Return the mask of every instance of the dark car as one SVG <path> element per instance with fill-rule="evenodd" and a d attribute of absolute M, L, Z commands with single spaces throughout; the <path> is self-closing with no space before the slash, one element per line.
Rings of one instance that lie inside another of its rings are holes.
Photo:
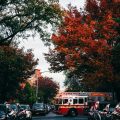
<path fill-rule="evenodd" d="M 28 120 L 32 120 L 32 113 L 30 109 L 30 106 L 26 104 L 21 104 L 20 106 L 21 114 L 24 114 L 25 115 L 25 119 Z"/>
<path fill-rule="evenodd" d="M 112 111 L 112 116 L 111 120 L 120 120 L 120 103 L 118 103 L 115 108 L 113 112 Z"/>
<path fill-rule="evenodd" d="M 46 104 L 47 113 L 49 113 L 51 110 L 51 106 L 48 104 Z"/>
<path fill-rule="evenodd" d="M 0 104 L 0 120 L 6 120 L 7 116 L 7 110 L 5 105 L 4 104 Z"/>
<path fill-rule="evenodd" d="M 34 103 L 32 107 L 32 114 L 40 114 L 45 115 L 47 112 L 46 105 L 43 103 Z"/>

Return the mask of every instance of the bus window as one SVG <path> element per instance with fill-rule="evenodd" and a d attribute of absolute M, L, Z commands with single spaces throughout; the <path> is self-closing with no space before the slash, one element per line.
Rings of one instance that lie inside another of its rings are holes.
<path fill-rule="evenodd" d="M 83 104 L 83 98 L 79 98 L 79 104 Z"/>
<path fill-rule="evenodd" d="M 60 100 L 56 99 L 55 102 L 55 104 L 58 104 L 58 101 Z"/>
<path fill-rule="evenodd" d="M 59 99 L 58 102 L 58 104 L 62 104 L 62 99 Z"/>
<path fill-rule="evenodd" d="M 73 99 L 73 104 L 77 104 L 77 99 Z"/>
<path fill-rule="evenodd" d="M 87 98 L 85 98 L 85 102 L 87 102 Z"/>
<path fill-rule="evenodd" d="M 63 104 L 67 104 L 68 103 L 68 99 L 63 99 Z"/>

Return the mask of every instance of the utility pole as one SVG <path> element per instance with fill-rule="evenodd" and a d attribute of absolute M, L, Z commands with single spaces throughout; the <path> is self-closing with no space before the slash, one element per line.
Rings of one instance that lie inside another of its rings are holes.
<path fill-rule="evenodd" d="M 37 68 L 35 72 L 36 82 L 36 104 L 38 101 L 38 96 L 39 86 L 38 82 L 39 84 L 39 79 L 42 73 L 49 72 L 51 71 L 46 71 L 40 72 L 39 68 L 38 70 Z"/>
<path fill-rule="evenodd" d="M 37 104 L 38 100 L 38 79 L 37 77 L 36 84 L 36 100 L 37 98 L 36 102 Z"/>

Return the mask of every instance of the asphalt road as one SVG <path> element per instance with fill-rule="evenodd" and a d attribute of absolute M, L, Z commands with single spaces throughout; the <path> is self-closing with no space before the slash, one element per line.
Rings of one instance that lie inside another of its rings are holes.
<path fill-rule="evenodd" d="M 51 112 L 49 113 L 45 116 L 39 116 L 41 115 L 33 116 L 32 120 L 87 120 L 89 119 L 85 116 L 69 117 L 65 117 L 60 115 L 58 115 L 55 114 Z"/>

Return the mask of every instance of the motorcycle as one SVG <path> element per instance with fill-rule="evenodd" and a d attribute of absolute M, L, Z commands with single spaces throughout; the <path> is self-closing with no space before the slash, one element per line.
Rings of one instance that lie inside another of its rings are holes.
<path fill-rule="evenodd" d="M 112 113 L 114 109 L 114 106 L 110 104 L 107 104 L 104 109 L 99 110 L 101 109 L 93 111 L 92 115 L 92 119 L 90 120 L 111 120 L 112 116 Z M 115 120 L 114 118 L 113 120 Z"/>
<path fill-rule="evenodd" d="M 113 112 L 112 111 L 112 115 L 111 120 L 120 120 L 120 103 L 118 104 L 117 104 Z"/>
<path fill-rule="evenodd" d="M 90 111 L 88 113 L 88 120 L 101 120 L 101 118 L 100 114 L 98 110 L 93 107 L 95 106 L 91 106 Z"/>
<path fill-rule="evenodd" d="M 7 120 L 16 120 L 17 118 L 16 114 L 18 114 L 13 110 L 12 110 L 8 112 L 7 116 Z"/>
<path fill-rule="evenodd" d="M 26 111 L 24 109 L 20 109 L 19 113 L 18 111 L 17 119 L 20 120 L 26 120 Z"/>

